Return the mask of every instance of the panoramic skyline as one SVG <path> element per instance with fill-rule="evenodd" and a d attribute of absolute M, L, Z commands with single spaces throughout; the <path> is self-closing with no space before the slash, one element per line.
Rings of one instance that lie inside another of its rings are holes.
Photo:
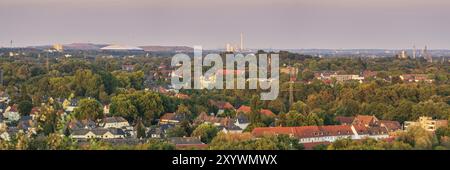
<path fill-rule="evenodd" d="M 42 0 L 38 2 L 30 0 L 1 0 L 0 5 L 0 20 L 2 24 L 0 32 L 0 47 L 9 47 L 11 39 L 15 47 L 53 44 L 57 43 L 64 44 L 78 42 L 83 42 L 134 45 L 184 45 L 188 46 L 201 45 L 206 49 L 225 48 L 225 43 L 239 44 L 241 31 L 244 35 L 244 43 L 246 48 L 275 48 L 288 49 L 311 48 L 387 48 L 394 48 L 399 49 L 412 48 L 413 44 L 420 48 L 426 45 L 431 49 L 450 49 L 450 41 L 444 37 L 450 37 L 450 21 L 448 23 L 450 2 L 445 0 L 431 0 L 427 1 L 417 0 L 323 0 L 319 1 L 309 0 L 270 0 L 262 2 L 255 0 L 249 0 L 244 2 L 236 0 L 220 1 L 202 0 L 184 1 L 174 0 L 170 1 L 156 0 L 149 2 L 142 0 L 130 0 L 126 1 L 114 0 Z"/>

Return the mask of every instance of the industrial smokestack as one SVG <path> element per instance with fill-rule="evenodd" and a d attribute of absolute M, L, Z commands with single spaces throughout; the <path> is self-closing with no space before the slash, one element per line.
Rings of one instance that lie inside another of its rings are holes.
<path fill-rule="evenodd" d="M 244 50 L 243 39 L 243 33 L 241 33 L 240 36 L 240 50 L 243 51 Z"/>

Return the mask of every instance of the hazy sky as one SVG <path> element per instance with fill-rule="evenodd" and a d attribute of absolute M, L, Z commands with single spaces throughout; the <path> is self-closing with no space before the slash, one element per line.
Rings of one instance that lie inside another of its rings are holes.
<path fill-rule="evenodd" d="M 15 46 L 21 46 L 79 42 L 106 43 L 133 45 L 202 45 L 206 48 L 223 48 L 227 42 L 238 44 L 240 31 L 244 33 L 244 46 L 253 48 L 411 48 L 414 43 L 419 47 L 427 45 L 433 49 L 450 49 L 450 1 L 446 0 L 245 0 L 106 0 L 0 0 L 0 46 L 8 47 L 11 39 Z"/>

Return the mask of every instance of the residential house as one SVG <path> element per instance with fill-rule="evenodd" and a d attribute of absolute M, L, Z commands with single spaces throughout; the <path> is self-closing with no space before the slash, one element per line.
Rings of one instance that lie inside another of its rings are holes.
<path fill-rule="evenodd" d="M 374 128 L 368 127 L 361 125 L 330 125 L 328 126 L 311 126 L 289 127 L 260 127 L 256 128 L 252 131 L 252 135 L 257 138 L 259 138 L 268 135 L 278 135 L 282 134 L 299 139 L 299 143 L 312 145 L 315 144 L 331 143 L 339 139 L 347 138 L 354 139 L 370 138 L 381 139 L 389 138 L 386 128 Z"/>
<path fill-rule="evenodd" d="M 404 74 L 399 76 L 401 80 L 405 81 L 406 82 L 423 82 L 432 83 L 433 81 L 433 79 L 430 79 L 427 74 Z"/>
<path fill-rule="evenodd" d="M 261 114 L 267 116 L 268 117 L 272 117 L 272 118 L 277 116 L 270 110 L 266 109 L 261 109 L 260 112 Z"/>
<path fill-rule="evenodd" d="M 337 74 L 337 72 L 318 72 L 320 73 L 315 73 L 315 78 L 319 80 L 321 80 L 327 83 L 330 83 L 330 80 L 335 79 L 336 79 L 337 82 L 343 82 L 353 80 L 355 80 L 361 83 L 362 83 L 364 79 L 365 78 L 359 75 L 347 74 Z"/>
<path fill-rule="evenodd" d="M 166 80 L 166 81 L 171 79 L 172 73 L 172 69 L 167 66 L 168 65 L 161 64 L 158 68 L 158 69 L 154 74 L 153 76 L 158 79 L 161 79 Z"/>
<path fill-rule="evenodd" d="M 147 136 L 148 136 L 152 138 L 163 138 L 167 137 L 164 135 L 167 134 L 168 130 L 173 128 L 177 125 L 173 124 L 159 124 L 156 126 L 148 128 L 147 133 L 146 132 Z"/>
<path fill-rule="evenodd" d="M 369 127 L 362 125 L 352 125 L 352 129 L 353 129 L 355 133 L 355 137 L 352 139 L 362 139 L 367 138 L 380 139 L 384 139 L 389 138 L 389 132 L 386 128 L 380 127 Z"/>
<path fill-rule="evenodd" d="M 357 115 L 354 119 L 352 123 L 354 125 L 362 125 L 368 127 L 379 126 L 379 121 L 375 116 L 371 115 Z"/>
<path fill-rule="evenodd" d="M 376 77 L 378 73 L 377 71 L 365 70 L 364 70 L 362 74 L 365 79 L 372 78 L 376 78 Z"/>
<path fill-rule="evenodd" d="M 74 99 L 68 100 L 66 99 L 64 102 L 63 106 L 66 112 L 70 112 L 69 113 L 74 111 L 74 109 L 78 107 L 78 103 L 79 101 L 78 99 Z"/>
<path fill-rule="evenodd" d="M 74 129 L 70 135 L 71 138 L 78 139 L 87 139 L 96 138 L 96 134 L 95 134 L 89 129 Z"/>
<path fill-rule="evenodd" d="M 232 124 L 233 124 L 233 120 L 231 118 L 227 117 L 218 117 L 206 114 L 207 113 L 203 112 L 194 120 L 194 124 L 198 124 L 207 123 L 217 126 L 228 126 Z"/>
<path fill-rule="evenodd" d="M 11 122 L 15 122 L 19 120 L 20 119 L 20 115 L 18 111 L 17 106 L 15 103 L 13 106 L 9 106 L 6 108 L 4 114 L 3 112 L 3 117 L 4 121 L 9 122 L 7 123 Z"/>
<path fill-rule="evenodd" d="M 386 128 L 388 132 L 394 132 L 400 130 L 402 130 L 402 128 L 401 124 L 397 121 L 396 121 L 380 120 L 379 123 L 380 121 L 380 126 Z"/>
<path fill-rule="evenodd" d="M 225 133 L 242 133 L 244 129 L 243 129 L 240 127 L 233 124 L 232 124 L 228 126 L 219 126 L 219 130 Z"/>
<path fill-rule="evenodd" d="M 80 120 L 82 121 L 76 120 L 71 120 L 69 123 L 68 121 L 67 128 L 71 130 L 78 129 L 92 129 L 97 128 L 97 124 L 94 121 L 90 120 Z"/>
<path fill-rule="evenodd" d="M 109 104 L 105 104 L 103 107 L 103 111 L 104 115 L 109 115 L 110 113 L 110 105 Z"/>
<path fill-rule="evenodd" d="M 354 117 L 337 116 L 336 116 L 335 120 L 341 124 L 342 125 L 351 125 L 353 123 Z"/>
<path fill-rule="evenodd" d="M 21 130 L 23 130 L 23 132 L 31 134 L 36 134 L 37 132 L 37 120 L 35 120 L 30 116 L 22 116 L 18 122 L 17 127 L 17 128 Z"/>
<path fill-rule="evenodd" d="M 103 119 L 102 119 L 101 123 L 98 125 L 104 128 L 115 128 L 119 129 L 126 128 L 132 128 L 127 120 L 126 120 L 122 117 L 107 117 Z"/>
<path fill-rule="evenodd" d="M 242 129 L 246 129 L 247 127 L 250 123 L 250 122 L 247 116 L 241 113 L 242 114 L 237 114 L 234 124 L 235 125 L 241 128 Z"/>
<path fill-rule="evenodd" d="M 217 109 L 218 107 L 218 113 L 215 114 L 218 115 L 224 113 L 225 110 L 235 110 L 234 106 L 230 103 L 229 102 L 221 101 L 209 100 L 209 104 L 215 106 Z"/>
<path fill-rule="evenodd" d="M 184 121 L 184 116 L 182 114 L 170 113 L 166 113 L 162 116 L 161 117 L 159 121 L 159 124 L 176 124 L 180 123 L 183 119 Z"/>
<path fill-rule="evenodd" d="M 71 138 L 78 139 L 89 139 L 93 138 L 104 139 L 121 139 L 125 137 L 125 134 L 123 130 L 121 129 L 109 128 L 111 129 L 100 128 L 96 128 L 94 129 L 77 129 L 73 130 L 70 136 Z"/>
<path fill-rule="evenodd" d="M 251 112 L 251 107 L 243 105 L 242 106 L 238 108 L 236 112 L 238 113 L 242 113 L 247 114 Z M 258 112 L 262 115 L 264 115 L 270 117 L 276 117 L 276 115 L 271 111 L 267 109 L 262 109 Z"/>
<path fill-rule="evenodd" d="M 355 80 L 361 83 L 362 83 L 364 79 L 365 78 L 358 75 L 332 75 L 331 74 L 330 79 L 336 79 L 337 82 L 343 82 L 353 80 Z"/>
<path fill-rule="evenodd" d="M 371 115 L 358 115 L 355 117 L 351 117 L 337 116 L 336 119 L 341 125 L 351 125 L 368 127 L 373 128 L 381 128 L 385 129 L 389 133 L 397 131 L 403 129 L 398 121 L 380 120 L 378 120 L 375 116 Z"/>
<path fill-rule="evenodd" d="M 162 138 L 164 137 L 164 133 L 162 129 L 160 128 L 162 127 L 150 127 L 147 132 L 148 133 L 146 133 L 148 137 L 153 138 Z"/>
<path fill-rule="evenodd" d="M 440 120 L 432 119 L 431 117 L 423 116 L 418 118 L 420 119 L 417 121 L 405 121 L 404 123 L 404 127 L 407 131 L 411 126 L 419 126 L 425 129 L 425 130 L 433 132 L 440 127 L 447 127 L 448 125 L 448 120 Z"/>
<path fill-rule="evenodd" d="M 329 126 L 311 126 L 289 127 L 266 127 L 256 128 L 252 131 L 252 135 L 256 137 L 262 137 L 268 135 L 278 135 L 282 134 L 299 139 L 299 143 L 305 143 L 328 142 L 333 142 L 338 139 L 345 138 L 355 138 L 355 134 L 352 129 L 352 125 L 331 125 Z"/>

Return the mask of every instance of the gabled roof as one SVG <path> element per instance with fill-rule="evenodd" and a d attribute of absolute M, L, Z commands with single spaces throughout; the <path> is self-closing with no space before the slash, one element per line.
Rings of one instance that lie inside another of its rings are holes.
<path fill-rule="evenodd" d="M 127 122 L 127 123 L 129 122 L 122 117 L 107 117 L 102 120 L 104 123 L 116 123 Z"/>
<path fill-rule="evenodd" d="M 237 110 L 237 113 L 241 113 L 239 112 L 246 113 L 250 113 L 251 111 L 251 107 L 243 105 Z M 260 112 L 260 114 L 271 117 L 275 117 L 276 115 L 271 111 L 267 109 L 261 109 Z"/>
<path fill-rule="evenodd" d="M 339 122 L 344 125 L 348 125 L 352 124 L 355 118 L 353 117 L 346 117 L 342 116 L 338 116 L 335 118 L 337 122 Z"/>
<path fill-rule="evenodd" d="M 239 124 L 250 123 L 250 122 L 247 116 L 243 114 L 238 114 L 236 118 Z"/>
<path fill-rule="evenodd" d="M 353 123 L 354 124 L 359 124 L 367 126 L 375 125 L 373 124 L 377 123 L 378 119 L 375 116 L 371 115 L 373 116 L 367 115 L 357 115 L 354 120 Z"/>
<path fill-rule="evenodd" d="M 161 135 L 163 132 L 161 128 L 159 127 L 151 127 L 148 132 L 147 134 L 157 134 Z"/>
<path fill-rule="evenodd" d="M 233 110 L 234 108 L 234 107 L 231 103 L 223 101 L 221 101 L 209 100 L 209 102 L 210 104 L 215 106 L 219 109 L 223 109 L 224 110 L 228 109 L 229 110 Z"/>
<path fill-rule="evenodd" d="M 125 135 L 125 132 L 121 129 L 114 128 L 111 128 L 107 130 L 114 135 Z"/>
<path fill-rule="evenodd" d="M 74 106 L 72 107 L 78 106 L 79 100 L 75 98 L 74 98 L 69 101 L 69 103 L 70 101 L 69 106 Z"/>
<path fill-rule="evenodd" d="M 237 113 L 241 112 L 246 113 L 250 113 L 251 111 L 251 107 L 243 105 L 242 106 L 238 108 Z"/>
<path fill-rule="evenodd" d="M 91 120 L 84 120 L 80 121 L 74 119 L 69 122 L 68 123 L 68 128 L 71 129 L 78 129 L 89 128 L 91 129 L 96 127 L 96 123 Z"/>
<path fill-rule="evenodd" d="M 109 129 L 100 128 L 96 128 L 94 129 L 75 129 L 72 131 L 72 135 L 85 135 L 91 132 L 96 135 L 103 135 L 109 132 L 114 135 L 123 135 L 125 134 L 122 129 L 117 129 L 113 128 Z"/>
<path fill-rule="evenodd" d="M 231 125 L 223 127 L 224 128 L 227 130 L 232 130 L 233 131 L 238 130 L 236 131 L 243 130 L 243 129 L 238 126 L 237 126 L 233 124 L 231 124 Z"/>
<path fill-rule="evenodd" d="M 211 116 L 207 114 L 204 112 L 203 112 L 195 119 L 195 123 L 199 124 L 204 123 L 217 123 L 224 126 L 228 126 L 228 125 L 233 123 L 233 121 L 228 117 L 221 117 Z"/>
<path fill-rule="evenodd" d="M 184 116 L 180 114 L 172 113 L 165 113 L 165 114 L 161 116 L 160 120 L 171 120 L 182 121 L 184 118 Z"/>
<path fill-rule="evenodd" d="M 262 127 L 256 128 L 252 131 L 252 135 L 256 137 L 260 137 L 266 135 L 276 135 L 283 134 L 297 137 L 298 138 L 309 138 L 313 137 L 334 136 L 344 136 L 353 135 L 352 128 L 351 130 L 351 125 L 332 125 L 328 126 L 311 126 L 289 127 Z"/>
<path fill-rule="evenodd" d="M 261 114 L 269 117 L 275 117 L 276 115 L 271 111 L 267 109 L 261 109 L 260 112 Z"/>
<path fill-rule="evenodd" d="M 74 129 L 71 134 L 72 135 L 77 135 L 77 136 L 81 135 L 85 135 L 91 131 L 92 130 L 86 129 Z"/>
<path fill-rule="evenodd" d="M 163 119 L 166 120 L 171 120 L 175 117 L 175 113 L 166 113 L 162 115 L 160 119 L 163 120 Z"/>
<path fill-rule="evenodd" d="M 379 120 L 381 121 L 379 121 L 381 126 L 387 128 L 388 131 L 393 131 L 400 130 L 402 128 L 400 123 L 397 121 Z"/>

